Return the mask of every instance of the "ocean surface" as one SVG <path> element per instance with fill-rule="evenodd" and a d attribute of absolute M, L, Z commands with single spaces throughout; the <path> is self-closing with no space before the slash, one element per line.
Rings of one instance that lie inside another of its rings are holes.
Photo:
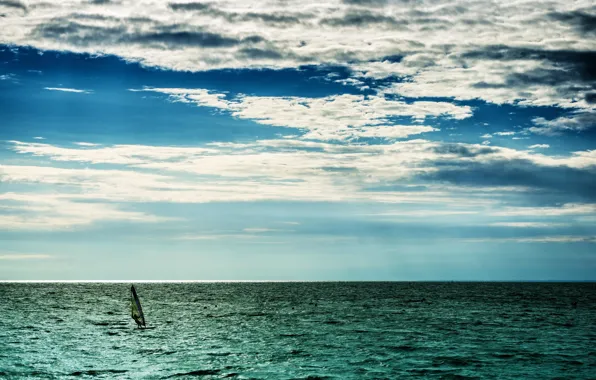
<path fill-rule="evenodd" d="M 396 379 L 419 378 L 456 379 L 596 379 L 596 283 L 376 283 L 306 282 L 302 283 L 136 283 L 135 287 L 141 300 L 149 329 L 138 329 L 130 316 L 130 283 L 0 283 L 0 378 L 130 378 L 333 379 Z"/>

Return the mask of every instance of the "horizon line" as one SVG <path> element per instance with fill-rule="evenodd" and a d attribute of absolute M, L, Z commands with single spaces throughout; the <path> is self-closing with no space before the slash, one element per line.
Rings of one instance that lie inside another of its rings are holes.
<path fill-rule="evenodd" d="M 387 283 L 391 282 L 398 283 L 418 282 L 423 283 L 596 283 L 596 280 L 0 280 L 0 284 L 3 283 L 368 283 L 372 282 L 379 283 Z"/>

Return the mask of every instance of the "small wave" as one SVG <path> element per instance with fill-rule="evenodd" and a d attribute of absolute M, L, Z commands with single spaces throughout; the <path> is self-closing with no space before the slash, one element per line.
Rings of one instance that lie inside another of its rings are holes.
<path fill-rule="evenodd" d="M 584 363 L 580 361 L 576 360 L 567 360 L 569 361 L 564 361 L 564 364 L 579 366 L 584 365 Z"/>
<path fill-rule="evenodd" d="M 256 312 L 254 313 L 247 313 L 246 316 L 253 317 L 263 316 L 267 316 L 269 314 L 260 312 Z"/>
<path fill-rule="evenodd" d="M 294 334 L 288 333 L 290 334 L 279 334 L 280 337 L 299 337 L 307 335 L 305 334 Z"/>
<path fill-rule="evenodd" d="M 492 356 L 499 359 L 507 359 L 514 358 L 515 356 L 514 354 L 500 353 L 495 353 L 497 354 L 493 354 Z"/>
<path fill-rule="evenodd" d="M 106 370 L 95 370 L 77 371 L 70 374 L 70 376 L 84 376 L 82 375 L 91 376 L 97 376 L 107 374 L 116 374 L 128 372 L 125 370 L 108 369 Z"/>
<path fill-rule="evenodd" d="M 343 324 L 343 322 L 335 320 L 327 320 L 322 323 L 334 325 L 337 324 Z"/>
<path fill-rule="evenodd" d="M 232 313 L 229 314 L 224 314 L 218 315 L 208 314 L 204 316 L 207 318 L 223 318 L 235 315 Z"/>
<path fill-rule="evenodd" d="M 93 325 L 100 326 L 107 326 L 110 324 L 107 322 L 99 322 L 93 321 L 91 322 Z"/>
<path fill-rule="evenodd" d="M 221 371 L 217 369 L 211 369 L 209 370 L 198 370 L 185 373 L 178 373 L 171 375 L 165 378 L 179 377 L 186 376 L 199 376 L 216 375 Z"/>
<path fill-rule="evenodd" d="M 419 349 L 410 345 L 401 345 L 399 346 L 387 346 L 383 347 L 386 348 L 392 351 L 397 351 L 401 352 L 406 351 L 414 351 Z"/>
<path fill-rule="evenodd" d="M 239 375 L 238 373 L 230 373 L 225 375 L 224 374 L 223 378 L 228 378 L 240 376 Z"/>
<path fill-rule="evenodd" d="M 301 350 L 294 349 L 289 352 L 290 355 L 298 355 L 307 356 L 311 356 L 310 354 L 305 351 Z"/>
<path fill-rule="evenodd" d="M 207 353 L 208 356 L 221 357 L 223 357 L 228 356 L 233 354 L 230 352 L 213 352 L 211 353 Z"/>
<path fill-rule="evenodd" d="M 456 367 L 462 367 L 474 364 L 477 360 L 470 358 L 462 357 L 440 356 L 433 359 L 433 366 L 439 366 L 446 365 Z"/>
<path fill-rule="evenodd" d="M 112 336 L 120 334 L 117 332 L 109 331 L 108 330 L 107 335 Z"/>

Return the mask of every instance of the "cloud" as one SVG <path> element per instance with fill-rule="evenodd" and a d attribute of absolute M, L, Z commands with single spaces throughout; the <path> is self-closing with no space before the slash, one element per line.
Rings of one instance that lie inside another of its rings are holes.
<path fill-rule="evenodd" d="M 179 236 L 176 240 L 219 240 L 226 239 L 224 240 L 233 239 L 258 239 L 262 237 L 258 235 L 252 234 L 247 234 L 239 233 L 235 234 L 225 233 L 217 233 L 213 234 L 190 234 Z"/>
<path fill-rule="evenodd" d="M 596 243 L 596 236 L 585 236 L 563 235 L 556 235 L 554 236 L 524 237 L 510 238 L 483 238 L 465 239 L 466 242 L 481 243 L 509 242 L 522 243 Z"/>
<path fill-rule="evenodd" d="M 0 195 L 0 205 L 6 212 L 0 215 L 0 230 L 53 230 L 70 229 L 74 227 L 83 227 L 100 221 L 124 221 L 142 223 L 152 223 L 172 220 L 140 212 L 122 210 L 113 204 L 98 202 L 74 201 L 67 195 L 61 195 L 29 193 L 6 193 Z"/>
<path fill-rule="evenodd" d="M 210 4 L 206 3 L 194 2 L 190 2 L 188 3 L 169 3 L 168 6 L 172 9 L 176 11 L 180 10 L 189 11 L 199 11 L 204 10 L 213 9 Z"/>
<path fill-rule="evenodd" d="M 496 158 L 488 160 L 477 160 L 469 163 L 448 161 L 441 163 L 441 170 L 424 175 L 426 179 L 437 181 L 444 181 L 458 185 L 469 186 L 520 186 L 563 194 L 572 195 L 596 201 L 596 184 L 593 179 L 596 175 L 596 166 L 584 168 L 575 168 L 567 166 L 544 166 L 526 159 L 505 159 Z"/>
<path fill-rule="evenodd" d="M 552 228 L 563 227 L 568 226 L 568 224 L 560 223 L 556 223 L 534 222 L 496 222 L 489 225 L 493 226 L 502 227 L 526 228 Z"/>
<path fill-rule="evenodd" d="M 277 232 L 292 232 L 292 230 L 277 229 L 267 228 L 257 227 L 253 227 L 251 228 L 245 228 L 244 227 L 243 232 L 252 233 L 258 233 Z"/>
<path fill-rule="evenodd" d="M 17 76 L 11 73 L 10 73 L 8 74 L 4 74 L 0 75 L 0 81 L 15 81 Z"/>
<path fill-rule="evenodd" d="M 8 8 L 17 9 L 22 11 L 26 13 L 28 9 L 27 10 L 27 6 L 23 3 L 19 1 L 15 0 L 0 0 L 0 9 L 3 7 Z"/>
<path fill-rule="evenodd" d="M 554 136 L 562 134 L 564 132 L 579 132 L 596 127 L 596 112 L 581 112 L 577 113 L 574 113 L 569 116 L 561 117 L 554 119 L 548 120 L 542 117 L 533 118 L 534 127 L 527 128 L 530 132 L 541 135 Z"/>
<path fill-rule="evenodd" d="M 228 100 L 225 94 L 214 93 L 204 89 L 146 88 L 142 90 L 168 94 L 174 101 L 192 103 L 202 106 L 217 108 L 228 112 L 234 117 L 252 120 L 260 124 L 301 129 L 308 132 L 302 138 L 322 140 L 343 140 L 362 137 L 397 138 L 439 130 L 430 126 L 414 125 L 408 126 L 396 125 L 390 120 L 392 117 L 409 116 L 416 122 L 422 122 L 431 117 L 441 117 L 457 119 L 464 119 L 473 115 L 470 106 L 459 106 L 446 102 L 420 101 L 408 103 L 397 100 L 389 100 L 384 97 L 342 94 L 318 98 L 294 97 L 265 97 L 240 95 Z"/>
<path fill-rule="evenodd" d="M 41 260 L 50 259 L 53 257 L 52 256 L 45 254 L 31 254 L 11 253 L 0 253 L 0 260 Z"/>
<path fill-rule="evenodd" d="M 549 15 L 552 19 L 568 24 L 574 27 L 579 33 L 587 35 L 592 35 L 596 34 L 596 15 L 587 13 L 580 10 L 565 12 L 554 12 Z"/>
<path fill-rule="evenodd" d="M 182 28 L 177 25 L 160 25 L 145 31 L 135 30 L 129 30 L 125 25 L 111 26 L 100 26 L 81 23 L 80 21 L 73 21 L 63 18 L 56 18 L 45 24 L 39 26 L 33 33 L 40 38 L 69 43 L 75 46 L 87 47 L 95 45 L 99 46 L 108 44 L 123 45 L 130 44 L 151 45 L 165 47 L 172 49 L 179 49 L 187 47 L 218 48 L 232 47 L 242 44 L 253 44 L 263 41 L 263 38 L 257 35 L 248 35 L 242 38 L 229 36 L 196 28 Z"/>
<path fill-rule="evenodd" d="M 596 204 L 587 204 L 569 203 L 558 207 L 507 207 L 502 210 L 493 212 L 493 215 L 498 216 L 539 216 L 546 217 L 570 215 L 583 215 L 596 213 Z"/>
<path fill-rule="evenodd" d="M 376 24 L 391 27 L 399 27 L 403 24 L 398 20 L 390 16 L 365 10 L 350 10 L 340 17 L 328 18 L 321 19 L 320 24 L 338 27 L 366 27 L 372 24 Z"/>
<path fill-rule="evenodd" d="M 591 62 L 595 61 L 593 39 L 593 10 L 574 2 L 554 1 L 547 4 L 534 1 L 495 3 L 481 1 L 473 3 L 434 1 L 333 0 L 326 2 L 309 2 L 298 5 L 282 2 L 250 4 L 235 1 L 151 3 L 113 2 L 100 6 L 91 2 L 78 4 L 76 13 L 67 3 L 30 0 L 27 14 L 5 14 L 4 42 L 16 46 L 29 46 L 44 49 L 114 55 L 146 65 L 178 70 L 200 71 L 227 68 L 298 68 L 304 65 L 344 65 L 353 75 L 342 80 L 365 80 L 372 91 L 414 98 L 426 97 L 462 100 L 481 100 L 492 103 L 525 106 L 554 106 L 593 112 L 595 75 Z M 3 1 L 5 6 L 21 8 L 18 1 Z"/>
<path fill-rule="evenodd" d="M 286 26 L 299 23 L 304 19 L 313 15 L 297 12 L 293 13 L 285 12 L 274 12 L 270 13 L 254 12 L 251 11 L 243 13 L 221 10 L 210 3 L 191 2 L 189 3 L 169 3 L 169 8 L 175 11 L 198 12 L 204 15 L 216 18 L 222 18 L 230 22 L 261 22 L 271 26 Z"/>
<path fill-rule="evenodd" d="M 447 210 L 425 209 L 419 209 L 417 210 L 407 210 L 391 211 L 373 214 L 368 214 L 374 216 L 398 216 L 415 217 L 419 217 L 424 218 L 434 216 L 443 216 L 466 215 L 471 215 L 478 214 L 479 211 L 473 210 Z"/>
<path fill-rule="evenodd" d="M 530 149 L 546 149 L 550 147 L 550 145 L 548 144 L 535 144 L 527 147 Z"/>
<path fill-rule="evenodd" d="M 389 0 L 342 0 L 343 3 L 349 5 L 367 7 L 371 7 L 384 6 L 388 4 Z"/>
<path fill-rule="evenodd" d="M 74 162 L 123 165 L 125 169 L 71 169 L 50 167 L 5 165 L 0 166 L 0 179 L 7 183 L 60 185 L 67 199 L 86 201 L 92 199 L 116 202 L 161 202 L 194 203 L 227 201 L 235 202 L 270 200 L 370 202 L 451 203 L 490 204 L 510 195 L 513 189 L 520 195 L 540 192 L 593 201 L 594 188 L 593 179 L 596 160 L 596 151 L 577 152 L 567 157 L 551 157 L 532 152 L 470 144 L 441 143 L 422 140 L 399 141 L 380 145 L 353 144 L 345 145 L 295 139 L 259 140 L 249 143 L 213 143 L 200 147 L 154 147 L 135 145 L 60 147 L 49 144 L 12 142 L 17 153 L 48 158 L 56 162 Z M 419 184 L 434 185 L 439 190 L 431 188 L 414 191 L 395 187 L 396 184 Z"/>
<path fill-rule="evenodd" d="M 45 90 L 56 91 L 64 92 L 77 93 L 81 93 L 88 94 L 92 92 L 88 90 L 76 89 L 72 88 L 54 87 L 44 87 Z"/>

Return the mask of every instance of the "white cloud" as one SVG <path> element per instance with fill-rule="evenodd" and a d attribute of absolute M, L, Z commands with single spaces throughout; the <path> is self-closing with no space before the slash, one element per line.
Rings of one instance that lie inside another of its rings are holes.
<path fill-rule="evenodd" d="M 417 205 L 418 210 L 389 212 L 385 215 L 414 217 L 470 215 L 486 213 L 496 216 L 541 216 L 588 215 L 596 213 L 596 204 L 569 204 L 559 207 L 509 207 L 498 209 L 501 196 L 510 196 L 512 191 L 523 193 L 528 190 L 522 186 L 475 186 L 469 192 L 465 186 L 434 185 L 426 180 L 424 190 L 408 191 L 408 184 L 418 178 L 434 175 L 444 168 L 460 168 L 513 161 L 520 161 L 547 167 L 589 168 L 596 164 L 596 151 L 576 152 L 566 157 L 552 157 L 533 152 L 463 143 L 453 144 L 423 140 L 408 140 L 377 145 L 355 144 L 335 144 L 297 139 L 259 140 L 248 143 L 213 143 L 198 147 L 182 147 L 126 145 L 104 146 L 71 145 L 64 147 L 40 143 L 11 142 L 14 151 L 27 156 L 45 157 L 58 165 L 62 162 L 76 162 L 94 164 L 116 164 L 119 168 L 79 169 L 28 165 L 0 165 L 0 181 L 7 184 L 27 185 L 25 193 L 9 193 L 0 195 L 0 208 L 11 212 L 0 215 L 0 229 L 57 229 L 81 227 L 104 221 L 159 222 L 171 219 L 136 211 L 135 203 L 154 202 L 179 203 L 236 202 L 274 200 L 299 201 L 407 203 Z M 443 210 L 427 207 L 434 204 L 450 207 Z M 266 232 L 255 228 L 243 232 L 255 234 Z M 394 184 L 402 184 L 403 189 L 391 189 Z M 212 239 L 202 235 L 196 239 Z M 32 189 L 45 190 L 35 194 Z M 48 186 L 55 193 L 47 193 Z"/>
<path fill-rule="evenodd" d="M 75 93 L 81 93 L 88 94 L 92 92 L 88 90 L 76 89 L 72 88 L 52 87 L 45 87 L 44 89 L 52 91 L 66 92 Z"/>
<path fill-rule="evenodd" d="M 562 133 L 567 131 L 580 132 L 590 128 L 596 126 L 596 113 L 581 112 L 579 113 L 575 113 L 567 117 L 560 117 L 555 119 L 549 120 L 542 117 L 533 118 L 533 123 L 537 126 L 528 128 L 529 131 L 538 134 L 550 136 L 560 135 Z"/>
<path fill-rule="evenodd" d="M 30 0 L 23 11 L 14 7 L 4 12 L 2 44 L 31 46 L 42 49 L 117 55 L 129 61 L 177 70 L 199 71 L 224 68 L 277 68 L 298 67 L 305 64 L 345 64 L 354 72 L 353 78 L 341 79 L 344 83 L 359 85 L 362 78 L 377 79 L 393 76 L 403 79 L 387 91 L 411 97 L 429 96 L 462 99 L 480 99 L 494 103 L 544 106 L 553 105 L 572 108 L 594 109 L 584 98 L 591 88 L 581 75 L 586 57 L 580 54 L 595 50 L 594 39 L 572 15 L 584 12 L 593 5 L 589 0 L 540 2 L 507 0 L 498 2 L 484 1 L 473 2 L 438 0 L 426 0 L 405 3 L 389 1 L 382 7 L 365 8 L 347 5 L 338 0 L 299 2 L 249 2 L 238 0 L 207 1 L 200 6 L 172 6 L 170 2 L 138 1 L 110 2 L 109 6 L 99 6 L 90 2 L 46 2 L 42 0 Z"/>
<path fill-rule="evenodd" d="M 509 207 L 502 210 L 493 212 L 492 215 L 499 216 L 554 216 L 571 215 L 592 214 L 596 213 L 596 204 L 585 204 L 569 203 L 563 205 L 560 207 Z"/>
<path fill-rule="evenodd" d="M 9 230 L 54 230 L 67 229 L 89 225 L 96 222 L 105 221 L 127 221 L 147 223 L 158 222 L 170 220 L 169 218 L 163 218 L 140 212 L 121 210 L 115 205 L 109 203 L 77 201 L 71 200 L 67 194 L 58 195 L 33 193 L 6 193 L 0 195 L 0 206 L 5 209 L 10 209 L 11 212 L 0 215 L 0 229 Z"/>
<path fill-rule="evenodd" d="M 245 228 L 244 227 L 243 232 L 252 233 L 258 233 L 277 232 L 292 232 L 292 230 L 276 229 L 268 228 L 256 227 L 252 227 L 250 228 Z"/>
<path fill-rule="evenodd" d="M 224 240 L 233 239 L 258 239 L 263 237 L 255 234 L 242 233 L 238 233 L 234 234 L 230 233 L 213 233 L 211 234 L 190 234 L 184 235 L 177 237 L 177 240 L 221 240 L 226 239 Z"/>
<path fill-rule="evenodd" d="M 85 142 L 76 142 L 74 143 L 75 145 L 91 147 L 95 146 L 99 146 L 100 144 L 91 143 Z"/>
<path fill-rule="evenodd" d="M 514 238 L 484 238 L 466 239 L 465 241 L 474 243 L 503 242 L 530 243 L 596 243 L 596 236 L 586 236 L 564 235 L 556 235 L 554 236 L 524 237 Z"/>
<path fill-rule="evenodd" d="M 52 256 L 45 254 L 31 254 L 11 253 L 0 253 L 0 260 L 41 260 L 50 259 L 53 257 Z"/>
<path fill-rule="evenodd" d="M 501 132 L 495 132 L 494 135 L 503 136 L 511 136 L 516 134 L 516 132 L 510 131 L 505 131 Z"/>
<path fill-rule="evenodd" d="M 489 225 L 493 226 L 502 227 L 527 228 L 548 228 L 563 227 L 568 226 L 568 224 L 560 223 L 556 223 L 534 222 L 497 222 Z"/>
<path fill-rule="evenodd" d="M 142 91 L 152 91 L 170 95 L 173 101 L 194 103 L 200 106 L 211 107 L 230 112 L 232 116 L 243 119 L 249 119 L 261 124 L 300 129 L 308 132 L 302 138 L 322 140 L 343 140 L 358 137 L 402 138 L 412 135 L 439 130 L 430 126 L 420 125 L 391 125 L 390 118 L 401 116 L 411 117 L 415 122 L 421 122 L 430 117 L 444 117 L 458 119 L 464 119 L 473 115 L 470 106 L 458 106 L 445 102 L 420 101 L 411 103 L 395 100 L 388 100 L 381 96 L 368 96 L 343 94 L 317 98 L 295 97 L 264 97 L 240 95 L 228 101 L 225 94 L 214 93 L 204 89 L 154 88 L 146 88 Z"/>
<path fill-rule="evenodd" d="M 35 136 L 37 137 L 33 137 L 33 139 L 40 140 L 45 140 L 45 138 L 40 136 Z"/>
<path fill-rule="evenodd" d="M 481 211 L 475 210 L 444 210 L 422 209 L 416 210 L 403 210 L 391 211 L 373 214 L 367 214 L 374 216 L 396 216 L 419 217 L 424 218 L 428 217 L 439 216 L 470 215 L 478 214 Z"/>
<path fill-rule="evenodd" d="M 593 110 L 593 106 L 586 101 L 586 96 L 592 89 L 587 78 L 582 77 L 588 57 L 581 54 L 595 50 L 594 38 L 573 15 L 589 10 L 592 4 L 589 0 L 543 2 L 506 0 L 498 2 L 484 1 L 473 2 L 438 0 L 424 0 L 406 3 L 389 1 L 382 7 L 365 7 L 349 6 L 338 0 L 299 2 L 249 2 L 238 0 L 207 1 L 200 6 L 174 6 L 169 2 L 140 1 L 110 2 L 109 6 L 99 6 L 91 2 L 46 2 L 42 0 L 30 0 L 22 9 L 13 7 L 4 10 L 2 44 L 32 46 L 41 49 L 115 55 L 147 65 L 179 70 L 199 71 L 224 68 L 294 68 L 307 64 L 343 64 L 349 66 L 354 74 L 352 78 L 340 79 L 343 83 L 359 86 L 363 79 L 379 79 L 394 76 L 402 80 L 386 90 L 408 97 L 450 97 L 462 100 L 479 99 L 498 104 L 518 104 L 524 106 L 556 106 Z"/>
<path fill-rule="evenodd" d="M 535 144 L 527 147 L 530 149 L 546 149 L 550 147 L 550 145 L 548 144 Z"/>

